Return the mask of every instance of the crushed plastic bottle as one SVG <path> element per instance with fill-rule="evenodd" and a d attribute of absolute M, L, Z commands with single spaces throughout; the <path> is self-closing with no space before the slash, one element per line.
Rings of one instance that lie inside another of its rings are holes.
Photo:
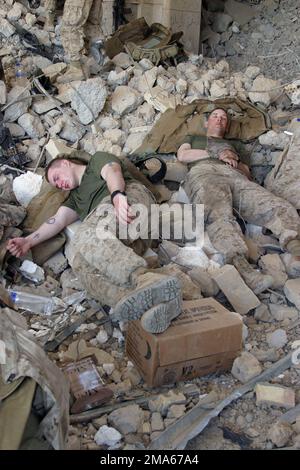
<path fill-rule="evenodd" d="M 15 71 L 16 85 L 22 86 L 26 86 L 28 82 L 27 81 L 27 77 L 21 62 L 18 58 L 16 61 L 15 67 Z"/>
<path fill-rule="evenodd" d="M 25 292 L 18 291 L 10 289 L 8 291 L 12 301 L 16 307 L 29 311 L 29 312 L 48 316 L 55 312 L 59 310 L 63 310 L 67 307 L 65 303 L 59 299 L 54 297 L 49 297 L 37 295 Z"/>

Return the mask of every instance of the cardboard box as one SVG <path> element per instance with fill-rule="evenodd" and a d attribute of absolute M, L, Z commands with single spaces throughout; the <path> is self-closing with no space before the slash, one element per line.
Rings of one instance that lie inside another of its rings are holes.
<path fill-rule="evenodd" d="M 144 331 L 139 321 L 130 322 L 127 334 L 126 351 L 128 356 L 136 366 L 147 384 L 152 387 L 182 380 L 189 380 L 195 377 L 230 369 L 234 359 L 238 356 L 242 346 L 242 321 L 238 314 L 230 312 L 213 298 L 207 298 L 194 301 L 183 301 L 183 312 L 170 326 L 166 331 L 160 334 L 154 335 Z"/>

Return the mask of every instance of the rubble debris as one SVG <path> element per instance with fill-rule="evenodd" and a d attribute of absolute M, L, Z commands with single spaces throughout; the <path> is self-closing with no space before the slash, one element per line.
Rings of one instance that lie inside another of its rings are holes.
<path fill-rule="evenodd" d="M 268 433 L 268 438 L 275 446 L 280 448 L 285 446 L 288 442 L 293 433 L 293 430 L 290 424 L 283 422 L 277 421 L 271 428 Z"/>
<path fill-rule="evenodd" d="M 278 329 L 273 332 L 267 334 L 267 342 L 269 346 L 269 347 L 279 349 L 283 347 L 287 342 L 287 335 L 285 330 L 281 329 Z"/>
<path fill-rule="evenodd" d="M 274 406 L 281 407 L 288 409 L 295 407 L 295 392 L 293 389 L 275 385 L 266 384 L 258 383 L 255 388 L 256 398 L 256 402 L 258 405 L 262 404 L 266 404 Z"/>
<path fill-rule="evenodd" d="M 122 438 L 122 435 L 115 429 L 106 425 L 102 425 L 97 432 L 94 437 L 95 442 L 100 446 L 102 445 L 111 446 L 109 447 L 114 446 L 120 442 Z"/>
<path fill-rule="evenodd" d="M 219 269 L 220 270 L 216 270 L 211 274 L 214 280 L 222 291 L 226 296 L 236 311 L 241 314 L 245 314 L 260 305 L 260 301 L 245 283 L 234 266 L 226 265 Z"/>
<path fill-rule="evenodd" d="M 241 356 L 235 359 L 232 368 L 231 372 L 233 376 L 239 380 L 240 382 L 245 383 L 249 381 L 258 375 L 262 372 L 262 368 L 259 362 L 253 355 L 248 352 L 242 352 Z"/>

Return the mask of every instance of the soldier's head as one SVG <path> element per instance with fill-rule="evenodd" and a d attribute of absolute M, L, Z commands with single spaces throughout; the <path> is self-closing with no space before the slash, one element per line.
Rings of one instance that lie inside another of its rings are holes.
<path fill-rule="evenodd" d="M 209 115 L 207 120 L 205 124 L 205 126 L 207 130 L 207 135 L 210 136 L 223 138 L 227 130 L 229 123 L 229 119 L 226 111 L 222 108 L 215 108 Z"/>
<path fill-rule="evenodd" d="M 46 180 L 53 186 L 59 189 L 67 191 L 74 189 L 79 186 L 82 176 L 86 168 L 86 163 L 78 159 L 73 159 L 65 158 L 64 156 L 53 159 L 49 164 L 46 169 L 45 174 Z"/>

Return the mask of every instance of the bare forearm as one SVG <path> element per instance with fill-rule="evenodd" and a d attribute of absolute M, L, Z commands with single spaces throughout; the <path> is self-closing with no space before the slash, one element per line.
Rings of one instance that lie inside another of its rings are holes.
<path fill-rule="evenodd" d="M 187 149 L 185 150 L 179 151 L 177 155 L 179 161 L 183 163 L 190 163 L 204 159 L 209 158 L 209 154 L 206 150 L 194 149 Z"/>
<path fill-rule="evenodd" d="M 65 227 L 78 219 L 78 216 L 75 211 L 64 206 L 62 206 L 55 215 L 51 217 L 44 223 L 34 232 L 25 238 L 30 241 L 31 247 L 51 238 L 57 234 L 65 228 Z"/>
<path fill-rule="evenodd" d="M 121 168 L 113 167 L 112 168 L 111 167 L 107 173 L 106 177 L 106 181 L 107 185 L 110 194 L 117 190 L 124 191 L 125 191 L 125 188 L 126 184 L 122 174 Z"/>

